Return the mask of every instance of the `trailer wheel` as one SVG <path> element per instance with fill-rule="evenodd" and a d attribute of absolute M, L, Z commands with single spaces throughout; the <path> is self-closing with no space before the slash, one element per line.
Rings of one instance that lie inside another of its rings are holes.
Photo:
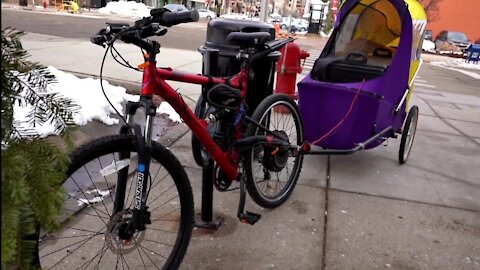
<path fill-rule="evenodd" d="M 418 120 L 419 111 L 418 106 L 413 106 L 409 111 L 405 122 L 403 128 L 401 139 L 399 154 L 399 163 L 403 165 L 407 161 L 412 148 L 413 143 L 416 131 Z"/>

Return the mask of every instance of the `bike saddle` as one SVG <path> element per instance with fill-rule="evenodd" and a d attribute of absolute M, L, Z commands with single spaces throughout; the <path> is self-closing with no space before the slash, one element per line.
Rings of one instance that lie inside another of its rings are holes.
<path fill-rule="evenodd" d="M 228 108 L 233 109 L 237 108 L 240 104 L 242 100 L 241 90 L 229 86 L 225 84 L 218 84 L 209 89 L 204 93 L 204 97 L 206 98 L 207 102 L 217 107 Z"/>
<path fill-rule="evenodd" d="M 271 34 L 266 32 L 256 32 L 252 33 L 238 32 L 231 32 L 227 37 L 227 41 L 232 42 L 237 42 L 244 45 L 249 46 L 256 45 L 254 46 L 259 46 L 263 45 L 267 42 L 272 40 Z"/>

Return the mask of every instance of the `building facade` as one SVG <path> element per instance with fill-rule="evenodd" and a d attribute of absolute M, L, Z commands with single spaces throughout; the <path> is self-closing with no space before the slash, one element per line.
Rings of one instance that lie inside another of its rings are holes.
<path fill-rule="evenodd" d="M 434 38 L 440 31 L 445 30 L 451 31 L 464 32 L 469 38 L 473 42 L 480 39 L 480 0 L 442 0 L 438 2 L 438 10 L 428 12 L 429 21 L 426 29 L 432 30 Z"/>

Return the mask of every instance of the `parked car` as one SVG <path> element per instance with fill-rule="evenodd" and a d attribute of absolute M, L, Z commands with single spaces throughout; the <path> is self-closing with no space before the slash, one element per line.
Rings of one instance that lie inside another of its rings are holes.
<path fill-rule="evenodd" d="M 177 12 L 188 11 L 189 9 L 183 5 L 179 4 L 165 4 L 163 8 L 170 10 L 172 12 Z"/>
<path fill-rule="evenodd" d="M 282 21 L 282 16 L 277 13 L 274 13 L 270 14 L 268 21 L 272 23 L 281 23 Z"/>
<path fill-rule="evenodd" d="M 435 50 L 438 52 L 449 52 L 457 54 L 463 54 L 466 50 L 470 44 L 470 41 L 465 33 L 461 32 L 445 31 L 441 31 L 436 37 L 434 42 L 435 44 Z"/>
<path fill-rule="evenodd" d="M 427 40 L 433 41 L 433 34 L 431 30 L 426 30 L 425 32 L 424 39 Z"/>
<path fill-rule="evenodd" d="M 200 18 L 204 18 L 208 20 L 210 20 L 217 17 L 215 12 L 212 11 L 207 9 L 198 9 L 199 16 Z"/>
<path fill-rule="evenodd" d="M 238 13 L 229 13 L 227 14 L 221 15 L 220 18 L 235 19 L 239 20 L 243 19 L 245 20 L 249 18 L 244 14 Z"/>
<path fill-rule="evenodd" d="M 309 22 L 307 20 L 303 19 L 298 19 L 296 20 L 297 22 L 298 27 L 297 25 L 297 27 L 300 32 L 304 32 L 308 30 L 309 24 Z"/>
<path fill-rule="evenodd" d="M 309 22 L 303 19 L 296 19 L 292 18 L 291 26 L 292 28 L 292 32 L 295 31 L 297 31 L 304 32 L 308 30 Z M 280 27 L 285 30 L 286 28 L 287 30 L 290 24 L 290 18 L 288 17 L 283 17 L 282 20 Z"/>

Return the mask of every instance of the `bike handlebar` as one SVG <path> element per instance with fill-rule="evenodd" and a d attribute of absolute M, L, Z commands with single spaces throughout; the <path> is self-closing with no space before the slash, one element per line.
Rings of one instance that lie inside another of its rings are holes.
<path fill-rule="evenodd" d="M 168 27 L 182 23 L 195 22 L 199 20 L 199 16 L 198 11 L 194 10 L 193 11 L 173 12 L 163 12 L 160 17 L 158 21 L 156 20 L 160 25 Z M 151 15 L 155 18 L 154 14 L 158 13 L 154 10 L 152 10 Z"/>
<path fill-rule="evenodd" d="M 146 17 L 136 21 L 134 26 L 130 27 L 130 25 L 121 23 L 109 23 L 105 29 L 101 29 L 96 35 L 91 36 L 90 40 L 93 44 L 104 46 L 104 44 L 115 39 L 116 34 L 122 33 L 123 37 L 121 39 L 126 42 L 138 45 L 137 42 L 131 42 L 135 39 L 142 39 L 154 36 L 159 36 L 164 35 L 167 31 L 164 27 L 170 27 L 178 24 L 199 21 L 199 16 L 198 11 L 171 12 L 167 9 L 160 8 L 151 10 L 150 17 Z"/>

